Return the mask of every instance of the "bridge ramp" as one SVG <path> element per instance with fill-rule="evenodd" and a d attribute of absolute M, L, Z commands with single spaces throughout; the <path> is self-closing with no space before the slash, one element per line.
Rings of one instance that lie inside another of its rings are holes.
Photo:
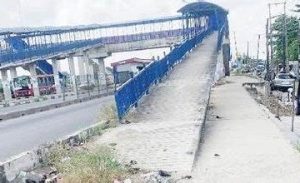
<path fill-rule="evenodd" d="M 208 101 L 211 83 L 212 83 L 217 59 L 216 49 L 217 41 L 217 33 L 214 33 L 205 39 L 199 47 L 195 48 L 185 61 L 175 67 L 166 80 L 165 80 L 151 91 L 149 96 L 146 97 L 137 109 L 133 118 L 132 124 L 122 126 L 107 133 L 99 139 L 97 143 L 104 144 L 117 143 L 116 149 L 119 156 L 123 161 L 128 162 L 131 160 L 136 160 L 139 167 L 149 170 L 158 170 L 162 169 L 168 171 L 191 172 L 195 152 L 198 144 L 200 128 L 201 128 Z"/>

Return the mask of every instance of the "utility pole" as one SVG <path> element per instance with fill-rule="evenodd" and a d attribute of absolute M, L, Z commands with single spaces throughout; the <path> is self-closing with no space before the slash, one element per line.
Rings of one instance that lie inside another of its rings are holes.
<path fill-rule="evenodd" d="M 234 38 L 235 50 L 236 54 L 236 58 L 237 60 L 240 56 L 237 45 L 236 33 L 234 31 Z"/>
<path fill-rule="evenodd" d="M 296 115 L 300 115 L 300 97 L 299 99 L 300 95 L 300 84 L 299 71 L 300 55 L 300 19 L 298 19 L 299 28 L 298 29 L 298 58 L 297 69 L 296 69 L 297 71 L 296 76 L 297 74 L 298 85 L 297 94 L 295 94 L 296 96 L 296 102 L 297 100 L 296 104 L 295 109 L 296 107 Z"/>
<path fill-rule="evenodd" d="M 288 44 L 287 29 L 287 21 L 286 6 L 286 2 L 284 2 L 284 47 L 283 62 L 283 71 L 286 72 L 287 72 L 287 64 L 288 48 Z"/>
<path fill-rule="evenodd" d="M 270 89 L 270 80 L 271 80 L 270 76 L 269 61 L 270 63 L 269 47 L 269 22 L 272 20 L 268 19 L 267 18 L 266 29 L 266 70 L 267 72 L 265 78 L 266 82 L 265 83 L 265 95 L 267 99 L 267 103 L 269 103 Z"/>
<path fill-rule="evenodd" d="M 273 33 L 272 18 L 271 9 L 271 5 L 270 3 L 268 4 L 269 10 L 269 33 L 268 35 L 270 47 L 270 60 L 269 64 L 271 65 L 269 65 L 274 72 L 273 68 L 274 70 L 274 63 L 273 54 L 274 56 L 273 47 Z"/>
<path fill-rule="evenodd" d="M 270 39 L 269 34 L 269 29 L 270 21 L 272 20 L 268 19 L 267 18 L 266 29 L 266 72 L 267 70 L 266 77 L 266 81 L 270 81 L 270 57 L 269 48 L 270 44 L 269 37 Z"/>
<path fill-rule="evenodd" d="M 247 41 L 247 64 L 249 64 L 249 41 Z"/>
<path fill-rule="evenodd" d="M 258 38 L 257 47 L 257 58 L 256 58 L 258 62 L 259 58 L 259 55 L 260 51 L 259 53 L 260 47 L 260 36 L 262 35 L 258 34 Z"/>
<path fill-rule="evenodd" d="M 299 70 L 300 54 L 300 20 L 298 17 L 298 22 L 299 26 L 298 31 L 298 60 L 297 67 L 299 67 L 295 70 L 298 70 L 297 75 L 296 73 L 298 82 L 297 94 L 295 94 L 296 104 L 295 109 L 296 107 L 296 115 L 300 115 L 300 97 L 299 99 L 300 95 L 300 85 Z M 294 11 L 300 13 L 300 4 L 297 4 L 295 5 L 297 9 Z"/>

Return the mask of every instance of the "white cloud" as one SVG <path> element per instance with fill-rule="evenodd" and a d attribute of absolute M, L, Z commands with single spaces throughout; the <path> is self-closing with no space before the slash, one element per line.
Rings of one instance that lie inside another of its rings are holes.
<path fill-rule="evenodd" d="M 127 1 L 121 0 L 0 0 L 1 7 L 0 8 L 0 19 L 3 27 L 28 26 L 68 25 L 91 24 L 96 23 L 125 21 L 136 19 L 140 19 L 172 15 L 176 14 L 176 12 L 184 3 L 179 0 L 170 0 L 166 1 L 154 0 L 125 0 Z"/>
<path fill-rule="evenodd" d="M 1 27 L 32 26 L 44 26 L 75 25 L 116 22 L 147 18 L 174 15 L 178 9 L 182 7 L 185 3 L 181 0 L 0 0 L 0 17 Z M 230 11 L 230 27 L 231 33 L 235 30 L 237 37 L 240 52 L 245 52 L 247 41 L 250 41 L 251 49 L 251 55 L 256 55 L 257 34 L 264 34 L 265 25 L 267 13 L 267 2 L 278 2 L 274 0 L 213 0 L 211 1 L 221 5 Z M 297 0 L 288 0 L 289 8 Z M 275 12 L 282 11 L 281 7 L 274 7 Z M 262 39 L 261 53 L 265 47 L 263 46 L 264 40 Z"/>

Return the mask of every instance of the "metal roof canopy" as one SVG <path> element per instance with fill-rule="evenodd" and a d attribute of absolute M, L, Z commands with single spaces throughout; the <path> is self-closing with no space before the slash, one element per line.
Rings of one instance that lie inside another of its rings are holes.
<path fill-rule="evenodd" d="M 196 2 L 194 3 L 190 3 L 178 10 L 178 12 L 182 13 L 184 15 L 195 15 L 199 16 L 204 15 L 211 16 L 209 15 L 214 15 L 216 12 L 220 14 L 227 15 L 228 13 L 229 12 L 220 6 L 212 3 L 206 2 Z"/>
<path fill-rule="evenodd" d="M 165 17 L 152 19 L 148 19 L 132 21 L 122 23 L 104 24 L 96 24 L 85 26 L 79 26 L 73 27 L 71 26 L 66 28 L 52 27 L 51 28 L 53 29 L 49 30 L 45 30 L 41 31 L 37 30 L 33 31 L 23 31 L 25 32 L 19 31 L 21 32 L 12 31 L 0 32 L 0 36 L 3 35 L 15 34 L 16 35 L 25 37 L 36 36 L 40 36 L 58 34 L 73 32 L 86 31 L 99 29 L 108 28 L 114 28 L 131 26 L 147 24 L 161 23 L 164 22 L 179 20 L 183 19 L 185 17 L 179 16 L 172 16 L 168 17 Z"/>

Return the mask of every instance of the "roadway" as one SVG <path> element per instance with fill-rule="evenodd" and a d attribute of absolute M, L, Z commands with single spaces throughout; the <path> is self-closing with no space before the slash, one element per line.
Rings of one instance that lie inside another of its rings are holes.
<path fill-rule="evenodd" d="M 11 157 L 32 149 L 41 145 L 47 143 L 60 139 L 77 131 L 93 124 L 97 123 L 102 108 L 113 103 L 113 96 L 109 96 L 102 98 L 93 100 L 86 102 L 51 110 L 22 117 L 1 122 L 0 125 L 0 137 L 1 141 L 0 146 L 0 163 Z"/>

